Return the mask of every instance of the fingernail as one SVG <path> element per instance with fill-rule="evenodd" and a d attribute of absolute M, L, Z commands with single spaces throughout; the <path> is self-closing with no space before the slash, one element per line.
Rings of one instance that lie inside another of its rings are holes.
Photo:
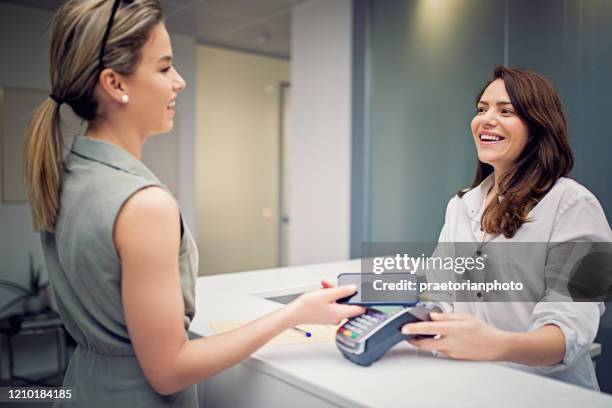
<path fill-rule="evenodd" d="M 431 312 L 430 315 L 430 317 L 435 318 L 441 317 L 440 316 L 441 314 L 437 312 Z"/>
<path fill-rule="evenodd" d="M 349 287 L 352 291 L 356 292 L 357 290 L 357 286 L 353 284 L 351 285 L 349 285 Z"/>
<path fill-rule="evenodd" d="M 408 326 L 404 326 L 402 329 L 402 333 L 405 334 L 410 334 L 410 327 Z"/>

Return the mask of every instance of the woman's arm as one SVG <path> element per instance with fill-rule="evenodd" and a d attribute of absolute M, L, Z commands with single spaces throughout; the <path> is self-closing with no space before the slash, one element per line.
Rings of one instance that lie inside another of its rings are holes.
<path fill-rule="evenodd" d="M 441 352 L 452 358 L 470 360 L 509 361 L 529 365 L 552 365 L 560 363 L 563 359 L 565 354 L 565 338 L 560 328 L 552 324 L 543 326 L 527 333 L 519 333 L 500 330 L 468 314 L 431 313 L 432 322 L 419 322 L 405 325 L 401 331 L 405 334 L 420 334 L 439 335 L 439 339 L 429 338 L 409 341 L 419 349 Z"/>
<path fill-rule="evenodd" d="M 565 354 L 565 338 L 563 333 L 559 327 L 550 323 L 531 332 L 525 333 L 503 332 L 501 343 L 501 354 L 498 360 L 503 361 L 509 361 L 527 365 L 539 366 L 540 365 L 555 365 L 561 363 Z"/>
<path fill-rule="evenodd" d="M 129 333 L 137 358 L 147 379 L 156 391 L 165 395 L 172 394 L 219 372 L 239 362 L 284 330 L 298 324 L 307 323 L 336 324 L 345 318 L 364 313 L 362 307 L 335 304 L 335 300 L 352 294 L 357 288 L 347 287 L 324 289 L 308 293 L 281 309 L 230 332 L 215 336 L 189 341 L 186 337 L 183 323 L 184 307 L 179 278 L 178 256 L 180 241 L 180 228 L 178 208 L 173 198 L 161 188 L 151 187 L 137 192 L 126 202 L 117 219 L 114 232 L 115 243 L 121 259 L 122 273 L 122 300 Z"/>

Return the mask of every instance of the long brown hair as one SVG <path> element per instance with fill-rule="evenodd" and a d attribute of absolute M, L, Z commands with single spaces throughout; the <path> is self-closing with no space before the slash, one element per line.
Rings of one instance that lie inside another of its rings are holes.
<path fill-rule="evenodd" d="M 94 92 L 100 75 L 99 55 L 104 35 L 114 2 L 107 0 L 69 0 L 62 5 L 55 14 L 51 25 L 50 60 L 51 93 L 57 100 L 67 103 L 80 118 L 87 121 L 95 120 L 99 114 Z M 53 232 L 60 204 L 60 186 L 62 166 L 62 138 L 60 128 L 60 104 L 50 97 L 36 109 L 28 126 L 24 153 L 26 186 L 32 211 L 34 229 Z M 129 75 L 134 72 L 139 59 L 141 49 L 154 26 L 163 20 L 159 0 L 135 0 L 118 9 L 104 49 L 103 66 L 123 75 Z"/>
<path fill-rule="evenodd" d="M 516 113 L 528 128 L 528 140 L 513 167 L 500 178 L 497 188 L 502 200 L 493 200 L 483 213 L 482 224 L 485 231 L 492 234 L 502 234 L 508 238 L 513 237 L 521 226 L 528 221 L 528 213 L 550 190 L 558 179 L 569 174 L 573 166 L 574 158 L 567 138 L 567 123 L 559 95 L 549 81 L 542 76 L 529 70 L 499 66 L 495 68 L 492 77 L 482 89 L 476 100 L 477 105 L 486 88 L 495 80 L 502 79 Z M 476 187 L 493 172 L 493 167 L 478 160 L 475 178 L 470 188 Z M 465 191 L 459 191 L 457 196 L 462 197 Z"/>

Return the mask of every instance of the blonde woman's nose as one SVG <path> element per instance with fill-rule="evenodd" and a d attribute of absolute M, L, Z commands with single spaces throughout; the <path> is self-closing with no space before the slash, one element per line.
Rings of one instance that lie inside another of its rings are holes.
<path fill-rule="evenodd" d="M 186 82 L 178 72 L 177 70 L 176 75 L 176 77 L 173 83 L 175 91 L 178 92 L 179 92 L 185 89 L 186 87 Z"/>

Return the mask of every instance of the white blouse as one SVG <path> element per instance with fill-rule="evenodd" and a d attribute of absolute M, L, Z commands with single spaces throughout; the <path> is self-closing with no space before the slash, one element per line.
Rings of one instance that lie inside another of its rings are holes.
<path fill-rule="evenodd" d="M 445 223 L 439 237 L 439 242 L 482 242 L 484 237 L 489 242 L 612 242 L 612 232 L 600 203 L 590 191 L 575 181 L 567 178 L 560 178 L 553 187 L 528 215 L 532 221 L 522 225 L 513 238 L 509 239 L 502 235 L 485 237 L 480 227 L 486 196 L 494 180 L 492 174 L 478 186 L 464 194 L 462 199 L 455 195 L 447 205 Z M 548 324 L 555 324 L 564 333 L 566 349 L 563 361 L 558 365 L 533 367 L 512 363 L 504 363 L 516 368 L 541 374 L 595 390 L 599 389 L 593 365 L 589 354 L 590 346 L 597 334 L 600 318 L 604 310 L 604 303 L 586 302 L 556 302 L 542 301 L 537 302 L 456 302 L 451 306 L 455 313 L 468 313 L 500 329 L 516 332 L 529 332 Z"/>

